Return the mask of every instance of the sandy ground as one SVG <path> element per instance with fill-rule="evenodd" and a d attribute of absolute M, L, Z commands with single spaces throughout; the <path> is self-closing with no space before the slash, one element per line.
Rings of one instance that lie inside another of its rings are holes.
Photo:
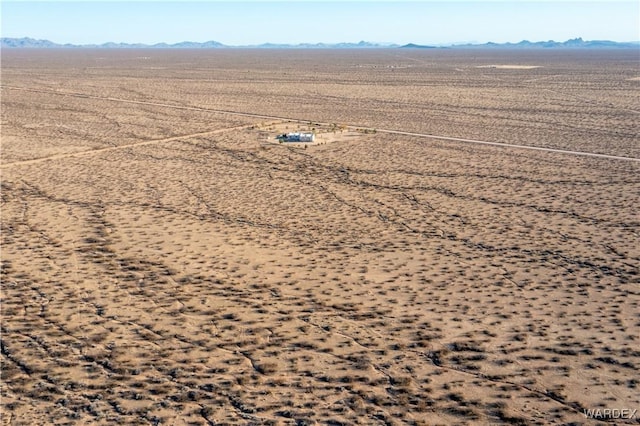
<path fill-rule="evenodd" d="M 496 52 L 324 52 L 182 52 L 87 52 L 2 51 L 2 343 L 1 424 L 263 424 L 286 425 L 325 424 L 638 424 L 640 415 L 624 419 L 590 419 L 584 409 L 639 410 L 640 322 L 640 220 L 640 142 L 637 131 L 637 68 L 620 52 L 600 52 L 598 57 L 526 53 L 522 58 L 498 57 Z M 475 144 L 372 131 L 378 128 L 599 153 L 631 158 L 621 160 Z M 271 139 L 277 132 L 312 129 L 320 135 L 316 144 L 278 144 Z M 537 69 L 475 68 L 480 64 L 541 63 Z M 306 59 L 278 69 L 294 54 Z"/>
<path fill-rule="evenodd" d="M 541 66 L 537 65 L 528 65 L 508 64 L 500 64 L 496 65 L 485 65 L 477 66 L 477 68 L 487 68 L 504 69 L 525 70 L 538 68 Z"/>

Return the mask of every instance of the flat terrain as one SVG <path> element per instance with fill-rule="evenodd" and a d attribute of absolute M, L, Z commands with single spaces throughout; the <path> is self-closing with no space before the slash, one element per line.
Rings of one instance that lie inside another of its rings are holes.
<path fill-rule="evenodd" d="M 2 255 L 0 420 L 3 425 L 64 424 L 156 424 L 179 425 L 246 424 L 300 425 L 571 424 L 639 424 L 640 414 L 628 419 L 588 419 L 584 409 L 640 409 L 640 102 L 639 58 L 636 51 L 286 50 L 2 50 Z M 273 139 L 278 132 L 316 130 L 316 144 L 281 144 Z"/>

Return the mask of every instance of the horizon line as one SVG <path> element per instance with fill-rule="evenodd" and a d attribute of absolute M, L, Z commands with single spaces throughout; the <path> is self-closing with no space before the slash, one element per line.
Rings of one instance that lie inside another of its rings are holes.
<path fill-rule="evenodd" d="M 159 45 L 173 46 L 185 43 L 202 44 L 211 43 L 215 43 L 225 47 L 258 47 L 266 45 L 283 46 L 325 45 L 330 46 L 345 44 L 352 45 L 374 45 L 372 47 L 400 47 L 410 45 L 429 47 L 480 46 L 488 44 L 505 45 L 511 45 L 523 43 L 529 43 L 533 44 L 544 43 L 559 43 L 561 44 L 573 41 L 579 41 L 584 43 L 605 42 L 620 44 L 640 44 L 640 39 L 636 40 L 628 40 L 622 41 L 607 39 L 594 39 L 586 40 L 579 36 L 562 41 L 551 39 L 536 40 L 524 39 L 517 41 L 508 41 L 500 42 L 488 41 L 484 42 L 472 41 L 464 41 L 437 43 L 419 43 L 410 41 L 406 43 L 386 41 L 370 41 L 366 40 L 329 42 L 320 41 L 308 42 L 273 42 L 267 41 L 249 44 L 226 44 L 218 40 L 211 39 L 203 41 L 183 40 L 176 42 L 161 41 L 157 42 L 119 41 L 107 41 L 95 43 L 72 43 L 74 42 L 61 43 L 45 38 L 36 38 L 28 36 L 16 37 L 1 36 L 0 40 L 32 40 L 36 42 L 42 42 L 51 43 L 61 47 L 89 47 L 102 46 L 107 44 L 126 45 L 139 45 L 151 47 Z"/>

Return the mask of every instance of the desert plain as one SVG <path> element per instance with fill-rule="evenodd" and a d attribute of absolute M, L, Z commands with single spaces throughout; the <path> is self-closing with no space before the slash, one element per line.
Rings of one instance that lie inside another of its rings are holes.
<path fill-rule="evenodd" d="M 467 50 L 425 49 L 321 50 L 71 50 L 3 49 L 2 54 L 1 257 L 2 261 L 0 418 L 3 425 L 139 424 L 144 425 L 234 425 L 639 424 L 640 396 L 640 59 L 634 50 Z M 287 131 L 316 131 L 314 144 L 278 143 L 274 136 Z"/>

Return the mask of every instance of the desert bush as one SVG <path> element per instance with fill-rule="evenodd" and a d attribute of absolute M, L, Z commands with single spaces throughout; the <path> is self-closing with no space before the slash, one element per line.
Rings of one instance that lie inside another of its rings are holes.
<path fill-rule="evenodd" d="M 266 362 L 264 363 L 256 364 L 255 369 L 262 374 L 272 374 L 278 371 L 278 367 L 277 363 L 270 362 Z"/>

